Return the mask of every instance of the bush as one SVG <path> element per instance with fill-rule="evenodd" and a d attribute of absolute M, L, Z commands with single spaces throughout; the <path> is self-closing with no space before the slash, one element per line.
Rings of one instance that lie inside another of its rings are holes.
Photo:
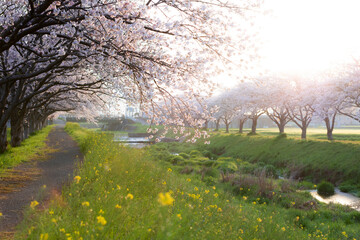
<path fill-rule="evenodd" d="M 335 191 L 334 189 L 334 185 L 331 183 L 324 181 L 322 181 L 319 185 L 318 183 L 317 190 L 318 194 L 322 196 L 328 197 L 329 196 L 334 195 Z"/>
<path fill-rule="evenodd" d="M 232 173 L 238 170 L 237 166 L 235 163 L 231 162 L 228 162 L 224 161 L 222 162 L 218 162 L 217 169 L 218 169 L 224 172 L 228 172 Z"/>
<path fill-rule="evenodd" d="M 184 162 L 184 158 L 181 156 L 177 155 L 172 157 L 170 162 L 172 162 L 170 163 L 177 165 L 175 164 L 180 164 Z"/>
<path fill-rule="evenodd" d="M 191 158 L 200 157 L 202 157 L 202 154 L 197 150 L 192 150 L 190 153 Z"/>
<path fill-rule="evenodd" d="M 186 153 L 179 153 L 179 156 L 183 157 L 185 159 L 190 159 L 190 155 Z"/>
<path fill-rule="evenodd" d="M 204 156 L 210 159 L 215 159 L 218 157 L 209 151 L 207 150 L 205 150 L 202 152 L 203 156 Z"/>

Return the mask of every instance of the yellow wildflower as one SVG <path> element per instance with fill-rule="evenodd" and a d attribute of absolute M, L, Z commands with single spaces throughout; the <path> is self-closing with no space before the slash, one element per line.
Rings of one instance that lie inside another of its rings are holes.
<path fill-rule="evenodd" d="M 299 221 L 299 216 L 297 216 L 296 219 L 296 221 Z"/>
<path fill-rule="evenodd" d="M 88 201 L 84 201 L 83 203 L 82 201 L 82 206 L 87 206 L 88 207 L 90 205 Z"/>
<path fill-rule="evenodd" d="M 74 179 L 75 182 L 78 183 L 79 183 L 79 182 L 81 179 L 81 177 L 79 176 L 75 176 Z"/>
<path fill-rule="evenodd" d="M 172 172 L 172 169 L 170 168 L 169 167 L 167 171 L 169 172 Z"/>
<path fill-rule="evenodd" d="M 150 228 L 149 227 L 148 232 L 151 232 L 153 230 Z"/>
<path fill-rule="evenodd" d="M 97 222 L 101 224 L 102 225 L 106 225 L 107 222 L 104 217 L 100 215 L 101 216 L 97 216 Z"/>
<path fill-rule="evenodd" d="M 196 187 L 193 189 L 196 191 L 200 190 Z"/>
<path fill-rule="evenodd" d="M 258 223 L 259 222 L 262 222 L 262 219 L 261 218 L 257 218 Z"/>
<path fill-rule="evenodd" d="M 130 193 L 129 192 L 125 198 L 127 199 L 131 199 L 130 200 L 134 198 L 132 194 Z"/>
<path fill-rule="evenodd" d="M 54 211 L 53 210 L 49 210 L 49 214 L 52 215 L 54 214 Z"/>
<path fill-rule="evenodd" d="M 219 208 L 218 207 L 217 212 L 222 212 L 222 210 L 223 209 Z"/>
<path fill-rule="evenodd" d="M 32 201 L 30 205 L 31 208 L 33 209 L 38 205 L 40 204 L 35 200 L 36 201 Z"/>
<path fill-rule="evenodd" d="M 116 204 L 115 207 L 115 208 L 119 209 L 122 208 L 121 205 Z"/>
<path fill-rule="evenodd" d="M 63 228 L 61 228 L 60 231 L 61 232 L 65 233 L 65 229 Z"/>
<path fill-rule="evenodd" d="M 284 231 L 286 230 L 285 227 L 282 227 L 281 230 Z"/>
<path fill-rule="evenodd" d="M 167 193 L 163 194 L 164 193 L 159 193 L 158 201 L 160 204 L 164 206 L 168 205 L 172 205 L 175 200 L 174 199 L 168 191 Z"/>
<path fill-rule="evenodd" d="M 191 179 L 189 178 L 187 178 L 186 181 L 191 182 Z"/>
<path fill-rule="evenodd" d="M 207 195 L 210 191 L 209 190 L 205 190 L 205 192 Z"/>
<path fill-rule="evenodd" d="M 44 233 L 46 234 L 40 234 L 40 240 L 47 240 L 49 236 L 48 237 L 48 233 Z"/>
<path fill-rule="evenodd" d="M 0 217 L 4 216 L 3 215 L 0 211 Z"/>
<path fill-rule="evenodd" d="M 181 214 L 177 214 L 177 217 L 181 220 L 182 219 Z"/>
<path fill-rule="evenodd" d="M 56 219 L 54 217 L 53 219 L 52 217 L 51 222 L 56 223 L 57 223 Z"/>
<path fill-rule="evenodd" d="M 212 187 L 215 191 L 216 187 L 215 186 Z"/>
<path fill-rule="evenodd" d="M 165 181 L 161 184 L 166 185 L 166 181 Z"/>
<path fill-rule="evenodd" d="M 246 200 L 247 200 L 248 197 L 247 196 L 243 196 L 243 199 Z"/>
<path fill-rule="evenodd" d="M 215 193 L 213 196 L 217 198 L 218 197 L 218 193 Z"/>

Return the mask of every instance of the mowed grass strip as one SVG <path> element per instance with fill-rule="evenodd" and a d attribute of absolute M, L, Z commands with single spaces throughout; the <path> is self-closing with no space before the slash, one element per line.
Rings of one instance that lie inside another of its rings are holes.
<path fill-rule="evenodd" d="M 231 194 L 223 191 L 214 186 L 206 186 L 197 175 L 181 175 L 161 163 L 149 160 L 147 149 L 133 149 L 120 146 L 112 142 L 111 136 L 104 134 L 95 134 L 81 129 L 75 125 L 68 125 L 67 129 L 72 135 L 78 134 L 76 138 L 82 144 L 85 155 L 84 161 L 76 173 L 72 184 L 45 209 L 29 208 L 26 219 L 16 236 L 17 239 L 168 239 L 310 239 L 317 237 L 327 240 L 330 233 L 336 239 L 341 239 L 343 235 L 340 229 L 351 237 L 353 225 L 346 226 L 342 223 L 326 223 L 321 225 L 316 219 L 316 213 L 311 212 L 314 222 L 308 222 L 309 230 L 304 229 L 300 210 L 289 211 L 275 206 L 250 202 L 244 198 L 238 199 Z"/>
<path fill-rule="evenodd" d="M 6 169 L 18 165 L 19 163 L 28 161 L 34 158 L 41 158 L 47 153 L 49 149 L 46 149 L 47 146 L 45 142 L 47 137 L 54 126 L 55 125 L 50 125 L 37 132 L 32 135 L 27 139 L 23 141 L 19 147 L 14 147 L 14 148 L 9 145 L 7 151 L 0 155 L 0 174 Z"/>
<path fill-rule="evenodd" d="M 205 149 L 217 155 L 238 158 L 252 162 L 262 162 L 273 165 L 280 168 L 286 168 L 290 171 L 298 171 L 298 176 L 307 178 L 317 182 L 324 180 L 328 180 L 334 182 L 349 181 L 360 182 L 360 166 L 359 162 L 360 152 L 360 146 L 356 143 L 350 143 L 310 140 L 300 140 L 281 136 L 273 137 L 259 135 L 251 136 L 247 136 L 243 134 L 222 134 L 215 134 L 211 139 L 210 145 L 198 144 L 199 149 Z"/>

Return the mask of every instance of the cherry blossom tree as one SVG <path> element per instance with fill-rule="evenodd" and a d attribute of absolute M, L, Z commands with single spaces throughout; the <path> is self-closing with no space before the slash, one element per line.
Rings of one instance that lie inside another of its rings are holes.
<path fill-rule="evenodd" d="M 241 1 L 242 7 L 218 0 L 204 1 L 191 0 L 157 1 L 139 1 L 77 0 L 67 1 L 45 0 L 40 1 L 10 0 L 0 6 L 0 131 L 0 153 L 6 150 L 6 123 L 12 115 L 24 115 L 23 113 L 35 96 L 42 96 L 46 92 L 51 91 L 55 88 L 73 86 L 78 89 L 77 75 L 88 82 L 79 83 L 94 89 L 101 85 L 100 89 L 140 103 L 144 111 L 153 115 L 152 121 L 163 121 L 184 126 L 186 122 L 195 127 L 200 123 L 190 119 L 190 115 L 183 111 L 186 100 L 176 97 L 172 89 L 187 91 L 186 97 L 199 100 L 204 89 L 210 92 L 213 84 L 208 80 L 219 70 L 214 63 L 215 59 L 227 60 L 227 56 L 231 56 L 233 50 L 227 26 L 232 27 L 232 15 L 252 6 L 245 1 Z M 173 120 L 164 119 L 164 110 L 172 111 Z M 171 107 L 164 108 L 160 102 L 167 102 Z M 195 137 L 200 137 L 204 133 L 197 132 Z"/>

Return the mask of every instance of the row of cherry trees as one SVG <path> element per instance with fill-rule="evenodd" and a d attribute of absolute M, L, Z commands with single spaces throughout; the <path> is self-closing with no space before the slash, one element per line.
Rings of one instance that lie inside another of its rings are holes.
<path fill-rule="evenodd" d="M 141 103 L 142 110 L 152 116 L 149 123 L 162 122 L 184 126 L 188 124 L 196 127 L 200 123 L 191 118 L 190 111 L 198 111 L 189 104 L 189 99 L 201 102 L 204 96 L 213 89 L 212 82 L 208 80 L 219 70 L 217 66 L 220 60 L 225 62 L 242 54 L 238 49 L 245 49 L 246 32 L 238 27 L 229 31 L 228 27 L 235 27 L 233 23 L 243 17 L 246 10 L 258 6 L 252 1 L 235 1 L 236 5 L 220 0 L 199 1 L 195 0 L 60 0 L 7 0 L 0 3 L 0 154 L 7 149 L 6 132 L 7 121 L 11 123 L 11 146 L 18 146 L 28 134 L 40 128 L 49 116 L 60 111 L 82 111 L 85 115 L 93 114 L 97 105 L 107 101 L 115 103 L 117 98 L 123 98 L 129 101 Z M 184 93 L 181 98 L 175 96 L 180 89 Z M 235 33 L 240 37 L 234 39 Z"/>
<path fill-rule="evenodd" d="M 209 106 L 217 105 L 219 109 L 214 115 L 216 126 L 218 130 L 220 121 L 223 121 L 226 127 L 226 132 L 228 132 L 230 123 L 236 120 L 239 121 L 239 132 L 242 133 L 244 124 L 249 118 L 252 122 L 252 126 L 251 133 L 255 134 L 258 118 L 265 113 L 279 128 L 279 134 L 284 133 L 284 128 L 289 121 L 294 122 L 302 131 L 301 138 L 305 139 L 307 129 L 310 123 L 315 117 L 323 120 L 326 126 L 328 139 L 332 141 L 336 116 L 340 114 L 345 115 L 360 122 L 360 68 L 351 66 L 344 71 L 328 76 L 320 77 L 311 81 L 305 79 L 280 77 L 276 76 L 258 78 L 251 81 L 244 82 L 234 88 L 219 95 L 213 98 L 209 102 Z"/>

